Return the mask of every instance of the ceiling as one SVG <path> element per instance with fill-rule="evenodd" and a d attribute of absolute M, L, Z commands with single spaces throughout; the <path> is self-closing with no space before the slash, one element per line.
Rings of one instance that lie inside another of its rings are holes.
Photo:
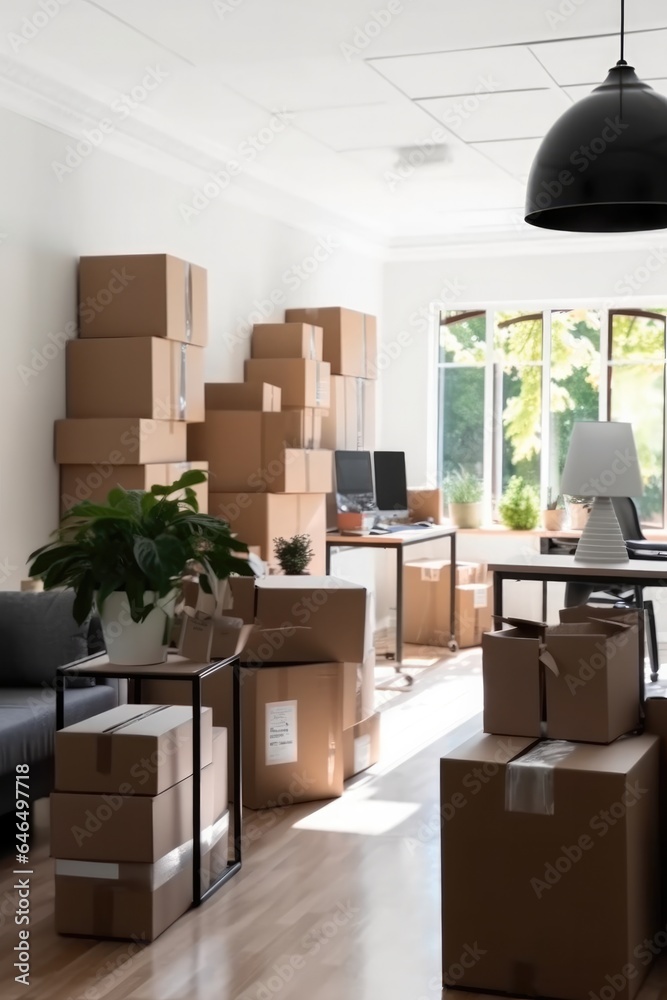
<path fill-rule="evenodd" d="M 322 213 L 390 248 L 501 239 L 539 239 L 541 234 L 522 222 L 525 184 L 532 157 L 552 121 L 603 79 L 618 57 L 618 0 L 385 0 L 5 0 L 0 8 L 0 103 L 76 135 L 107 117 L 113 122 L 111 151 L 162 158 L 166 170 L 188 179 L 238 163 L 233 184 L 269 192 L 308 215 Z M 626 9 L 626 57 L 642 77 L 667 96 L 667 11 L 662 0 L 631 0 Z M 135 94 L 132 106 L 121 97 Z"/>

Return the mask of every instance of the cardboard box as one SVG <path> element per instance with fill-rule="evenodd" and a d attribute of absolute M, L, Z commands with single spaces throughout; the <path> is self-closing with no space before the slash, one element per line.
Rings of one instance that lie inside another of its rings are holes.
<path fill-rule="evenodd" d="M 375 649 L 371 649 L 361 662 L 346 662 L 342 663 L 343 677 L 343 729 L 347 730 L 370 717 L 373 713 L 375 700 L 375 682 L 374 675 L 376 659 Z"/>
<path fill-rule="evenodd" d="M 256 581 L 256 626 L 249 638 L 242 656 L 243 661 L 260 663 L 345 662 L 359 663 L 364 661 L 367 590 L 362 586 L 333 577 L 319 576 L 270 576 Z"/>
<path fill-rule="evenodd" d="M 484 633 L 492 628 L 492 615 L 493 585 L 491 581 L 484 583 L 474 583 L 458 585 L 455 589 L 455 637 L 459 647 L 464 648 L 481 645 Z"/>
<path fill-rule="evenodd" d="M 375 450 L 375 382 L 368 379 L 337 375 L 331 377 L 330 405 L 322 421 L 322 446 L 334 450 Z"/>
<path fill-rule="evenodd" d="M 152 941 L 189 909 L 192 903 L 192 841 L 178 851 L 153 863 L 120 863 L 56 859 L 55 864 L 55 927 L 56 933 Z M 229 826 L 229 813 L 225 812 L 204 834 L 202 849 L 201 870 L 202 888 L 206 889 L 227 865 Z"/>
<path fill-rule="evenodd" d="M 633 613 L 624 611 L 617 622 L 611 619 L 564 623 L 554 626 L 511 620 L 516 627 L 486 634 L 483 638 L 484 728 L 487 732 L 540 736 L 545 719 L 544 734 L 551 739 L 609 743 L 639 726 L 639 667 L 637 661 L 636 625 L 627 624 L 619 619 L 632 617 Z"/>
<path fill-rule="evenodd" d="M 663 926 L 667 923 L 667 697 L 656 695 L 647 697 L 644 707 L 645 713 L 645 733 L 657 736 L 660 742 L 660 755 L 659 770 L 660 774 L 659 795 L 659 839 L 661 860 L 660 869 L 661 901 L 662 922 Z"/>
<path fill-rule="evenodd" d="M 313 323 L 323 328 L 323 359 L 330 363 L 332 373 L 373 379 L 377 377 L 377 321 L 375 316 L 339 307 L 288 309 L 285 313 L 285 321 Z"/>
<path fill-rule="evenodd" d="M 451 561 L 442 559 L 422 559 L 405 563 L 403 575 L 403 634 L 405 642 L 427 645 L 445 645 L 449 642 L 451 629 L 450 611 L 451 575 Z M 456 573 L 457 586 L 476 583 L 479 571 L 477 563 L 457 562 Z"/>
<path fill-rule="evenodd" d="M 91 256 L 81 257 L 79 265 L 79 304 L 80 336 L 85 338 L 130 337 L 161 337 L 206 347 L 208 336 L 207 271 L 203 268 L 167 254 L 144 254 L 140 255 Z"/>
<path fill-rule="evenodd" d="M 317 361 L 323 361 L 323 333 L 322 328 L 309 324 L 295 322 L 278 324 L 254 324 L 251 343 L 251 357 L 256 358 L 272 359 L 283 358 L 299 358 Z"/>
<path fill-rule="evenodd" d="M 309 443 L 319 437 L 320 422 L 314 418 L 314 409 L 303 411 L 271 413 L 243 411 L 208 411 L 204 423 L 190 426 L 188 430 L 188 454 L 191 459 L 208 460 L 210 471 L 210 488 L 212 492 L 248 491 L 253 492 L 329 492 L 332 487 L 332 455 L 326 451 L 304 451 L 315 447 Z"/>
<path fill-rule="evenodd" d="M 266 383 L 257 382 L 245 383 L 205 383 L 205 410 L 227 410 L 240 411 L 245 410 L 271 412 L 277 412 L 281 410 L 281 391 L 280 387 Z"/>
<path fill-rule="evenodd" d="M 254 625 L 255 587 L 254 577 L 234 577 L 221 582 L 221 594 L 211 595 L 200 589 L 198 582 L 185 582 L 183 589 L 184 605 L 177 640 L 179 654 L 196 662 L 204 662 L 215 659 L 226 659 L 242 652 Z"/>
<path fill-rule="evenodd" d="M 179 463 L 187 460 L 187 426 L 185 422 L 134 418 L 90 418 L 86 419 L 64 419 L 55 421 L 55 459 L 57 463 L 67 465 L 91 464 L 116 465 L 140 465 L 156 463 Z"/>
<path fill-rule="evenodd" d="M 222 816 L 227 812 L 229 804 L 228 773 L 228 731 L 226 727 L 215 726 L 212 730 L 213 793 L 212 801 L 213 809 L 213 816 L 217 818 Z"/>
<path fill-rule="evenodd" d="M 309 534 L 314 555 L 309 566 L 309 571 L 315 574 L 324 574 L 326 563 L 326 529 L 325 496 L 319 494 L 221 493 L 209 493 L 209 512 L 229 522 L 232 529 L 246 544 L 260 547 L 262 557 L 273 570 L 280 568 L 274 552 L 274 539 L 278 537 L 290 537 L 296 534 Z"/>
<path fill-rule="evenodd" d="M 665 930 L 659 916 L 657 813 L 658 740 L 651 736 L 630 737 L 606 746 L 542 743 L 532 746 L 532 740 L 478 735 L 441 759 L 443 977 L 445 986 L 522 996 L 583 1000 L 608 995 L 629 1000 L 636 994 L 653 957 L 646 943 Z"/>
<path fill-rule="evenodd" d="M 294 407 L 298 408 L 309 407 L 328 409 L 330 401 L 330 365 L 324 362 L 299 359 L 250 359 L 245 361 L 245 377 L 247 382 L 270 382 L 280 386 L 282 393 L 282 408 Z"/>
<path fill-rule="evenodd" d="M 105 501 L 110 490 L 120 485 L 127 490 L 150 490 L 155 485 L 168 485 L 178 480 L 188 470 L 200 470 L 208 472 L 208 462 L 184 462 L 182 463 L 156 463 L 141 465 L 78 464 L 60 466 L 60 488 L 61 514 L 66 511 L 75 504 L 87 500 L 100 504 Z M 208 481 L 193 487 L 199 506 L 200 512 L 206 513 L 208 509 Z"/>
<path fill-rule="evenodd" d="M 124 704 L 65 728 L 55 733 L 55 788 L 59 791 L 117 793 L 121 785 L 129 784 L 136 795 L 156 795 L 192 774 L 192 709 L 178 706 Z M 201 762 L 204 767 L 212 762 L 212 712 L 203 708 L 201 716 Z"/>
<path fill-rule="evenodd" d="M 408 502 L 410 517 L 413 522 L 431 519 L 434 524 L 441 524 L 444 518 L 442 489 L 425 487 L 423 488 L 408 488 Z"/>
<path fill-rule="evenodd" d="M 378 762 L 380 754 L 380 733 L 381 713 L 374 713 L 370 717 L 343 731 L 344 781 L 361 772 Z"/>
<path fill-rule="evenodd" d="M 96 861 L 153 863 L 192 839 L 193 788 L 191 775 L 156 795 L 137 795 L 131 781 L 121 782 L 112 793 L 53 792 L 50 798 L 51 818 L 50 829 L 52 858 Z M 214 767 L 210 764 L 201 770 L 201 801 L 202 829 L 213 823 L 213 801 Z"/>
<path fill-rule="evenodd" d="M 132 338 L 78 339 L 68 341 L 66 349 L 66 416 L 72 418 L 101 417 L 140 417 L 164 420 L 202 421 L 204 417 L 204 349 L 197 346 L 151 337 Z"/>

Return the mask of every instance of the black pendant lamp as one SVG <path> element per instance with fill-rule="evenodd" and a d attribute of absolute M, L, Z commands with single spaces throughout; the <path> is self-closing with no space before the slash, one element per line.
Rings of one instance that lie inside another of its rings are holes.
<path fill-rule="evenodd" d="M 621 0 L 620 58 L 604 82 L 562 115 L 543 139 L 532 166 L 527 187 L 525 221 L 534 226 L 550 230 L 593 233 L 634 232 L 667 228 L 667 100 L 638 78 L 624 58 L 624 0 Z"/>

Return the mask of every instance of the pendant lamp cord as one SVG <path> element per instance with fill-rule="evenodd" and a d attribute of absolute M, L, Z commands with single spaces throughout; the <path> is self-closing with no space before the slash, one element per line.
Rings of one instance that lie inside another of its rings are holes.
<path fill-rule="evenodd" d="M 625 22 L 625 0 L 621 0 L 621 16 L 620 39 L 620 58 L 617 65 L 627 65 L 627 64 L 624 58 L 624 44 Z"/>

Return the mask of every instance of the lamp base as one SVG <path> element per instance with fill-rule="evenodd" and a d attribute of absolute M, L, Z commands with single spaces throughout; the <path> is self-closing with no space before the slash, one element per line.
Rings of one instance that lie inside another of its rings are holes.
<path fill-rule="evenodd" d="M 629 561 L 627 548 L 610 498 L 600 496 L 595 499 L 575 553 L 574 561 L 594 564 L 624 563 Z"/>

